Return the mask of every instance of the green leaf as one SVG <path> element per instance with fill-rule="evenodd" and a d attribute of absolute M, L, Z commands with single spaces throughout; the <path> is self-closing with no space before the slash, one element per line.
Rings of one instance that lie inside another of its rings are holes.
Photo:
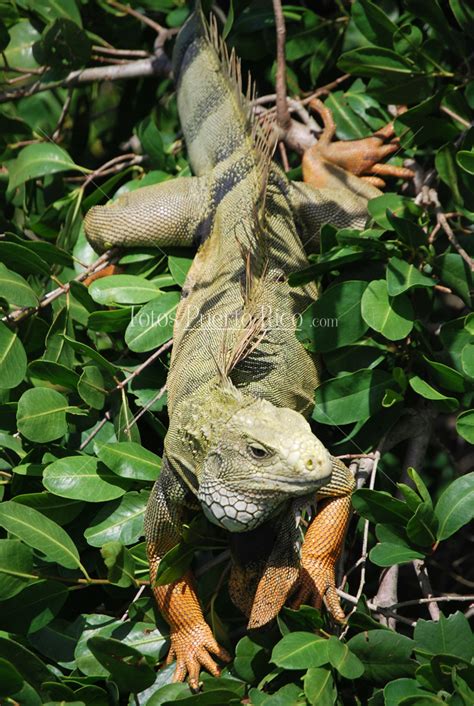
<path fill-rule="evenodd" d="M 438 522 L 433 510 L 431 503 L 423 502 L 417 507 L 414 515 L 409 521 L 406 527 L 406 531 L 409 538 L 413 543 L 423 547 L 429 547 L 435 544 L 438 526 Z"/>
<path fill-rule="evenodd" d="M 101 546 L 101 554 L 108 571 L 107 579 L 115 585 L 122 587 L 128 587 L 135 584 L 134 577 L 134 569 L 135 563 L 132 556 L 120 541 L 110 541 Z"/>
<path fill-rule="evenodd" d="M 363 488 L 356 491 L 352 496 L 352 503 L 356 511 L 371 522 L 376 523 L 381 523 L 406 524 L 413 514 L 405 503 L 393 497 L 390 494 L 383 491 L 377 491 L 366 488 Z"/>
<path fill-rule="evenodd" d="M 316 403 L 312 417 L 318 422 L 331 425 L 346 424 L 368 418 L 381 409 L 383 399 L 387 388 L 395 385 L 393 378 L 385 371 L 366 369 L 348 374 L 344 374 L 323 383 L 316 391 Z"/>
<path fill-rule="evenodd" d="M 184 542 L 181 542 L 166 553 L 160 562 L 155 585 L 165 585 L 181 578 L 190 566 L 195 552 L 195 547 Z"/>
<path fill-rule="evenodd" d="M 397 257 L 393 257 L 388 261 L 387 274 L 387 282 L 388 294 L 393 297 L 398 295 L 412 288 L 419 287 L 430 287 L 435 286 L 436 282 L 422 273 L 413 265 Z"/>
<path fill-rule="evenodd" d="M 87 644 L 95 657 L 105 668 L 121 691 L 136 693 L 142 691 L 152 685 L 155 680 L 155 673 L 147 664 L 142 654 L 137 650 L 115 639 L 94 636 L 89 639 Z"/>
<path fill-rule="evenodd" d="M 464 0 L 449 0 L 450 7 L 460 27 L 468 34 L 472 37 L 474 37 L 474 9 Z"/>
<path fill-rule="evenodd" d="M 106 391 L 104 388 L 104 378 L 98 366 L 89 365 L 84 367 L 83 371 L 77 385 L 77 391 L 83 401 L 94 409 L 101 410 L 104 404 Z"/>
<path fill-rule="evenodd" d="M 23 345 L 18 337 L 16 333 L 0 322 L 0 388 L 7 389 L 13 388 L 19 385 L 22 381 L 25 375 L 27 366 L 27 357 Z"/>
<path fill-rule="evenodd" d="M 69 71 L 81 68 L 90 60 L 92 46 L 86 32 L 73 21 L 64 17 L 59 17 L 43 32 L 41 40 L 33 48 L 34 57 L 41 63 L 49 65 L 57 70 Z"/>
<path fill-rule="evenodd" d="M 461 354 L 461 361 L 463 370 L 467 376 L 474 379 L 474 341 L 463 347 Z"/>
<path fill-rule="evenodd" d="M 381 76 L 385 79 L 389 79 L 393 76 L 410 78 L 412 76 L 423 72 L 417 70 L 415 65 L 397 54 L 391 50 L 376 46 L 372 47 L 365 47 L 352 50 L 343 54 L 336 65 L 344 72 L 357 74 L 359 76 L 363 76 L 372 77 Z"/>
<path fill-rule="evenodd" d="M 93 360 L 104 370 L 112 375 L 116 375 L 119 371 L 118 367 L 104 357 L 93 348 L 79 341 L 75 340 L 69 336 L 62 334 L 62 338 L 76 351 L 82 353 L 84 356 Z"/>
<path fill-rule="evenodd" d="M 332 706 L 336 703 L 337 693 L 333 678 L 330 670 L 315 666 L 311 666 L 304 677 L 304 689 L 305 695 L 311 706 Z"/>
<path fill-rule="evenodd" d="M 52 385 L 75 390 L 79 380 L 78 374 L 63 364 L 48 360 L 39 359 L 31 362 L 28 367 L 28 372 L 30 377 L 35 380 L 49 381 Z"/>
<path fill-rule="evenodd" d="M 38 65 L 33 56 L 32 48 L 35 42 L 40 38 L 40 34 L 27 19 L 21 19 L 19 22 L 9 29 L 10 41 L 5 52 L 6 58 L 10 66 L 26 69 L 36 68 Z"/>
<path fill-rule="evenodd" d="M 284 636 L 274 647 L 272 653 L 271 661 L 279 667 L 290 670 L 299 669 L 306 669 L 310 663 L 313 666 L 320 666 L 329 662 L 328 651 L 328 641 L 322 637 L 306 632 L 292 632 Z"/>
<path fill-rule="evenodd" d="M 439 404 L 440 406 L 448 411 L 454 411 L 459 407 L 459 403 L 457 399 L 450 397 L 444 395 L 418 376 L 414 375 L 409 380 L 410 387 L 418 394 L 424 398 L 430 400 Z"/>
<path fill-rule="evenodd" d="M 474 409 L 463 411 L 457 418 L 456 423 L 456 429 L 459 435 L 465 439 L 472 444 L 474 444 Z"/>
<path fill-rule="evenodd" d="M 95 458 L 88 456 L 71 456 L 57 460 L 45 468 L 43 476 L 43 483 L 46 489 L 52 493 L 63 497 L 90 502 L 102 502 L 120 497 L 125 493 L 124 483 L 117 476 L 104 466 Z"/>
<path fill-rule="evenodd" d="M 392 218 L 389 221 L 389 216 L 403 217 L 418 216 L 421 212 L 419 207 L 410 199 L 394 193 L 386 193 L 381 196 L 370 200 L 367 205 L 369 213 L 378 225 L 382 227 L 390 230 L 394 229 L 394 222 Z"/>
<path fill-rule="evenodd" d="M 381 45 L 391 47 L 392 43 L 392 37 L 397 27 L 383 11 L 383 10 L 369 0 L 358 0 L 353 5 L 351 11 L 351 16 L 360 32 L 374 45 Z"/>
<path fill-rule="evenodd" d="M 38 306 L 38 298 L 26 280 L 20 275 L 8 269 L 0 262 L 0 297 L 7 301 L 9 308 L 34 307 Z"/>
<path fill-rule="evenodd" d="M 188 273 L 193 261 L 193 256 L 173 255 L 168 256 L 168 267 L 175 283 L 182 287 L 186 279 Z"/>
<path fill-rule="evenodd" d="M 0 657 L 0 697 L 11 696 L 20 690 L 24 682 L 23 677 L 10 662 Z"/>
<path fill-rule="evenodd" d="M 324 292 L 320 298 L 303 313 L 301 323 L 297 332 L 298 339 L 310 350 L 320 352 L 326 352 L 354 342 L 366 332 L 367 326 L 361 315 L 360 302 L 363 292 L 367 286 L 367 282 L 355 280 L 342 282 L 334 285 Z"/>
<path fill-rule="evenodd" d="M 423 359 L 429 368 L 431 374 L 440 386 L 452 392 L 463 392 L 465 388 L 464 376 L 462 375 L 454 369 L 442 363 L 431 360 L 423 355 Z"/>
<path fill-rule="evenodd" d="M 47 561 L 54 562 L 70 569 L 81 568 L 78 551 L 68 534 L 57 524 L 32 508 L 28 508 L 13 501 L 0 503 L 0 525 L 10 533 L 21 539 L 29 546 L 43 553 Z"/>
<path fill-rule="evenodd" d="M 160 131 L 158 129 L 152 117 L 148 116 L 137 126 L 137 134 L 145 154 L 147 154 L 150 159 L 152 167 L 160 169 L 165 167 L 166 156 L 164 150 L 163 142 Z"/>
<path fill-rule="evenodd" d="M 370 132 L 367 126 L 357 113 L 353 110 L 345 94 L 341 91 L 336 91 L 331 93 L 325 101 L 325 105 L 332 113 L 337 126 L 337 134 L 340 139 L 356 139 L 366 137 Z"/>
<path fill-rule="evenodd" d="M 121 442 L 110 444 L 102 444 L 96 453 L 99 457 L 114 473 L 123 478 L 127 478 L 154 482 L 157 478 L 161 469 L 161 458 L 137 443 L 131 442 Z"/>
<path fill-rule="evenodd" d="M 230 0 L 229 9 L 227 15 L 226 21 L 222 31 L 222 39 L 225 40 L 230 32 L 234 21 L 234 15 L 233 0 Z"/>
<path fill-rule="evenodd" d="M 48 580 L 44 581 L 37 581 L 29 586 L 25 587 L 19 596 L 15 596 L 2 602 L 1 608 L 0 627 L 5 630 L 20 634 L 28 634 L 36 632 L 51 622 L 61 609 L 69 595 L 66 587 L 57 581 Z"/>
<path fill-rule="evenodd" d="M 412 676 L 416 663 L 409 659 L 414 645 L 413 641 L 405 636 L 386 630 L 370 630 L 364 633 L 360 633 L 349 640 L 348 647 L 357 655 L 364 665 L 365 670 L 364 674 L 365 678 L 384 685 L 390 680 L 405 676 Z"/>
<path fill-rule="evenodd" d="M 442 282 L 458 294 L 467 305 L 471 306 L 471 298 L 470 291 L 472 288 L 472 274 L 465 260 L 458 253 L 446 253 L 435 259 L 434 264 L 435 271 Z"/>
<path fill-rule="evenodd" d="M 382 542 L 377 544 L 370 550 L 369 555 L 370 561 L 378 566 L 387 567 L 399 564 L 410 562 L 415 559 L 421 559 L 425 558 L 425 554 L 404 544 L 386 542 Z"/>
<path fill-rule="evenodd" d="M 9 163 L 9 189 L 12 190 L 29 180 L 60 172 L 73 170 L 82 172 L 87 171 L 75 164 L 66 151 L 52 142 L 29 145 L 21 150 L 16 159 Z"/>
<path fill-rule="evenodd" d="M 157 348 L 172 337 L 175 314 L 181 295 L 177 292 L 168 292 L 156 297 L 143 307 L 132 318 L 125 333 L 125 340 L 131 351 L 146 352 Z"/>
<path fill-rule="evenodd" d="M 441 612 L 438 622 L 419 619 L 416 624 L 414 634 L 415 648 L 425 659 L 440 654 L 450 654 L 470 661 L 474 655 L 474 637 L 467 619 L 461 612 L 458 611 L 446 618 Z"/>
<path fill-rule="evenodd" d="M 257 683 L 264 675 L 268 666 L 269 657 L 267 652 L 262 645 L 257 642 L 257 636 L 253 639 L 248 636 L 245 636 L 239 640 L 235 649 L 235 656 L 233 668 L 239 677 L 252 684 Z"/>
<path fill-rule="evenodd" d="M 36 579 L 33 573 L 33 557 L 31 548 L 19 541 L 14 539 L 0 539 L 0 600 L 2 601 L 14 596 Z"/>
<path fill-rule="evenodd" d="M 364 673 L 364 666 L 357 656 L 352 653 L 347 645 L 334 636 L 331 636 L 328 641 L 328 657 L 331 664 L 341 675 L 347 679 L 356 679 Z"/>
<path fill-rule="evenodd" d="M 456 159 L 457 163 L 463 170 L 469 174 L 474 174 L 474 150 L 462 150 L 457 152 Z"/>
<path fill-rule="evenodd" d="M 118 541 L 125 545 L 135 544 L 143 533 L 143 521 L 149 493 L 145 491 L 139 492 L 132 491 L 124 495 L 118 503 L 109 503 L 100 509 L 98 513 L 91 521 L 84 533 L 84 536 L 90 546 L 101 547 L 107 542 Z"/>
<path fill-rule="evenodd" d="M 361 306 L 362 315 L 366 323 L 388 339 L 393 341 L 405 338 L 413 328 L 414 318 L 413 308 L 409 299 L 404 295 L 389 297 L 386 280 L 377 280 L 370 282 L 362 297 Z"/>
<path fill-rule="evenodd" d="M 437 535 L 438 540 L 442 540 L 446 539 L 455 533 L 463 526 L 472 520 L 474 516 L 474 472 L 460 477 L 454 480 L 441 495 L 435 507 L 435 514 L 439 522 L 439 527 Z"/>
<path fill-rule="evenodd" d="M 13 269 L 23 275 L 36 274 L 49 276 L 50 270 L 48 263 L 38 254 L 27 247 L 14 242 L 0 242 L 0 261 L 8 267 Z"/>
<path fill-rule="evenodd" d="M 155 298 L 162 293 L 158 285 L 151 281 L 135 275 L 112 275 L 93 281 L 89 287 L 89 293 L 93 300 L 100 304 L 107 306 L 112 306 L 116 304 L 140 304 L 145 303 Z"/>
<path fill-rule="evenodd" d="M 31 441 L 46 442 L 55 440 L 63 436 L 67 431 L 66 413 L 70 408 L 65 397 L 57 391 L 43 387 L 30 389 L 25 391 L 18 402 L 17 419 L 18 429 L 22 435 Z"/>
<path fill-rule="evenodd" d="M 385 701 L 384 702 L 384 706 L 397 706 L 404 702 L 404 698 L 410 696 L 415 696 L 418 698 L 425 695 L 429 695 L 429 692 L 421 689 L 417 679 L 401 678 L 390 682 L 390 683 L 385 686 L 383 693 Z"/>

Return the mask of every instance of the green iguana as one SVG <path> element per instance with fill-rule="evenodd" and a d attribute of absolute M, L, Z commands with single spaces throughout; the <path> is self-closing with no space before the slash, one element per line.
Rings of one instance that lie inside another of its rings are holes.
<path fill-rule="evenodd" d="M 201 508 L 208 519 L 229 532 L 233 562 L 229 585 L 232 600 L 248 618 L 248 628 L 258 628 L 274 618 L 291 594 L 293 608 L 305 602 L 319 607 L 323 601 L 336 621 L 345 620 L 335 588 L 335 569 L 351 510 L 352 475 L 341 462 L 333 458 L 311 430 L 306 418 L 311 412 L 318 379 L 318 363 L 295 337 L 296 319 L 319 294 L 314 284 L 291 288 L 287 276 L 307 265 L 307 249 L 314 249 L 321 225 L 328 222 L 341 226 L 362 227 L 367 219 L 367 200 L 381 193 L 369 182 L 361 180 L 330 161 L 361 165 L 357 173 L 377 173 L 375 161 L 397 148 L 382 144 L 384 135 L 371 138 L 369 161 L 364 163 L 360 143 L 350 143 L 348 163 L 344 162 L 344 144 L 322 139 L 304 159 L 305 178 L 317 185 L 290 182 L 273 159 L 273 129 L 252 117 L 251 90 L 242 95 L 239 63 L 218 37 L 215 24 L 207 25 L 199 5 L 177 36 L 173 58 L 179 114 L 194 177 L 176 179 L 127 194 L 105 207 L 92 207 L 85 219 L 87 238 L 98 252 L 114 246 L 199 246 L 184 286 L 174 325 L 174 343 L 168 380 L 170 426 L 166 437 L 162 472 L 150 496 L 145 522 L 151 583 L 159 608 L 171 627 L 171 647 L 167 662 L 176 659 L 175 681 L 188 677 L 191 687 L 197 687 L 201 665 L 217 676 L 220 672 L 211 653 L 226 662 L 231 657 L 216 642 L 199 605 L 192 572 L 165 586 L 154 585 L 160 558 L 180 541 L 186 511 Z M 310 525 L 300 552 L 299 508 L 318 500 L 318 513 Z M 330 118 L 323 112 L 328 135 L 331 131 Z M 396 168 L 384 166 L 385 173 L 398 174 Z"/>

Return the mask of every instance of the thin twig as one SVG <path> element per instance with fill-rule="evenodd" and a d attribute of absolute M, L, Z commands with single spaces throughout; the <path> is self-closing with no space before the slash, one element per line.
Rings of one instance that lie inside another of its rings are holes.
<path fill-rule="evenodd" d="M 127 620 L 128 619 L 130 607 L 140 598 L 146 587 L 146 584 L 142 584 L 125 612 L 121 617 L 120 619 L 122 622 Z"/>
<path fill-rule="evenodd" d="M 89 435 L 81 444 L 79 447 L 79 450 L 84 450 L 100 431 L 104 427 L 107 422 L 111 420 L 111 416 L 109 411 L 106 411 L 103 418 Z"/>
<path fill-rule="evenodd" d="M 286 97 L 286 69 L 285 52 L 286 30 L 282 6 L 280 0 L 273 0 L 273 4 L 276 27 L 277 55 L 276 92 L 277 124 L 281 131 L 285 132 L 289 127 L 291 120 Z"/>
<path fill-rule="evenodd" d="M 168 30 L 161 25 L 150 18 L 129 6 L 128 5 L 124 5 L 116 0 L 108 0 L 108 3 L 125 14 L 129 14 L 137 19 L 141 22 L 147 25 L 153 29 L 159 34 L 168 33 Z"/>
<path fill-rule="evenodd" d="M 412 564 L 418 579 L 419 585 L 424 597 L 429 600 L 428 605 L 428 610 L 433 621 L 438 621 L 440 617 L 440 611 L 436 602 L 432 600 L 433 596 L 433 591 L 425 562 L 419 559 L 414 559 Z"/>
<path fill-rule="evenodd" d="M 152 55 L 147 51 L 141 50 L 119 49 L 112 47 L 104 47 L 97 45 L 93 45 L 92 50 L 97 53 L 101 53 L 114 56 L 128 56 L 140 58 L 148 58 Z"/>
<path fill-rule="evenodd" d="M 361 569 L 359 585 L 356 595 L 357 602 L 359 601 L 363 593 L 366 576 L 366 566 L 368 554 L 369 519 L 364 521 L 362 548 L 360 560 L 361 560 Z M 370 477 L 369 486 L 370 491 L 374 489 L 378 465 L 381 456 L 380 451 L 376 451 L 374 455 L 374 460 Z"/>
<path fill-rule="evenodd" d="M 16 324 L 40 310 L 48 306 L 59 297 L 69 292 L 70 287 L 70 283 L 65 283 L 54 290 L 46 294 L 40 301 L 37 307 L 25 307 L 8 314 L 2 318 L 2 322 L 7 323 L 12 323 Z M 106 268 L 117 256 L 118 250 L 113 248 L 100 256 L 97 260 L 75 277 L 73 281 L 80 282 L 84 280 L 89 276 L 98 272 Z"/>
<path fill-rule="evenodd" d="M 367 601 L 367 607 L 372 611 L 384 616 L 393 621 L 397 621 L 415 628 L 416 622 L 399 615 L 392 610 L 392 606 L 388 607 L 376 605 L 373 601 Z M 357 598 L 337 588 L 337 592 L 340 597 L 357 606 Z"/>
<path fill-rule="evenodd" d="M 124 432 L 128 433 L 133 425 L 135 425 L 142 416 L 150 409 L 153 404 L 161 398 L 167 388 L 165 384 L 141 409 L 132 419 L 130 423 L 125 427 Z"/>
<path fill-rule="evenodd" d="M 456 121 L 460 123 L 467 128 L 469 128 L 472 126 L 472 122 L 469 121 L 465 119 L 460 116 L 455 112 L 449 108 L 445 106 L 440 106 L 440 110 L 451 117 L 452 118 Z"/>
<path fill-rule="evenodd" d="M 474 271 L 474 261 L 459 243 L 450 225 L 446 216 L 441 209 L 439 204 L 435 209 L 437 221 L 446 234 L 450 242 L 472 271 Z"/>
<path fill-rule="evenodd" d="M 135 378 L 147 367 L 159 357 L 162 353 L 171 348 L 173 343 L 173 339 L 170 339 L 166 342 L 142 363 L 128 376 L 123 380 L 116 384 L 115 390 L 119 390 L 124 388 L 129 382 Z M 164 393 L 164 387 L 163 390 Z"/>
<path fill-rule="evenodd" d="M 54 142 L 58 141 L 65 120 L 70 107 L 71 102 L 72 98 L 72 89 L 69 89 L 67 97 L 63 105 L 60 116 L 57 123 L 56 127 L 50 139 Z"/>

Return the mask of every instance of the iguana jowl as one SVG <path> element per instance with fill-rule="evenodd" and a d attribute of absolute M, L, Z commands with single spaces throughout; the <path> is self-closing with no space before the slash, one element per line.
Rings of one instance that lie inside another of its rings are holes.
<path fill-rule="evenodd" d="M 99 252 L 115 245 L 200 246 L 185 283 L 174 327 L 174 345 L 167 385 L 170 419 L 161 474 L 154 487 L 147 509 L 145 524 L 152 587 L 159 607 L 172 628 L 169 660 L 177 659 L 175 679 L 188 679 L 195 688 L 202 665 L 214 674 L 219 672 L 211 653 L 227 661 L 229 655 L 218 645 L 204 619 L 191 572 L 167 586 L 153 585 L 161 557 L 180 541 L 186 510 L 200 507 L 211 521 L 231 532 L 233 562 L 229 595 L 248 617 L 250 629 L 261 626 L 273 619 L 292 592 L 294 608 L 305 602 L 320 606 L 322 599 L 336 621 L 344 618 L 336 592 L 334 572 L 350 513 L 353 477 L 341 462 L 334 460 L 312 432 L 305 417 L 310 413 L 318 380 L 317 362 L 295 338 L 295 319 L 318 296 L 315 284 L 289 288 L 286 275 L 307 265 L 306 251 L 314 247 L 320 227 L 327 222 L 342 226 L 363 227 L 368 199 L 380 194 L 373 185 L 348 173 L 329 160 L 343 161 L 343 148 L 323 143 L 304 160 L 305 177 L 314 184 L 292 183 L 272 160 L 271 131 L 252 120 L 249 100 L 242 96 L 239 67 L 197 8 L 181 30 L 174 49 L 173 64 L 180 118 L 194 177 L 176 179 L 122 196 L 107 207 L 95 207 L 87 214 L 85 226 L 88 239 Z M 298 511 L 310 499 L 318 499 L 318 512 L 307 531 L 301 553 L 299 547 Z M 380 138 L 373 146 L 372 164 L 389 151 Z"/>

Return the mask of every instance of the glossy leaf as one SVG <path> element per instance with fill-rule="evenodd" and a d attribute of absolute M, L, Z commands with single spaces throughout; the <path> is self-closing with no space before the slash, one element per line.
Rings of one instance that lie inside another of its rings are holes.
<path fill-rule="evenodd" d="M 29 180 L 60 172 L 69 171 L 84 171 L 83 168 L 76 165 L 66 151 L 52 142 L 29 145 L 23 148 L 16 159 L 9 165 L 9 188 L 14 189 Z"/>
<path fill-rule="evenodd" d="M 439 526 L 437 536 L 439 540 L 448 538 L 466 524 L 471 521 L 474 516 L 474 473 L 469 473 L 454 480 L 441 495 L 435 507 L 435 514 L 439 522 Z"/>
<path fill-rule="evenodd" d="M 43 475 L 44 486 L 52 493 L 67 498 L 92 502 L 102 502 L 120 497 L 125 494 L 126 484 L 96 459 L 89 456 L 72 456 L 62 458 L 47 466 Z"/>
<path fill-rule="evenodd" d="M 48 561 L 57 563 L 66 568 L 73 569 L 81 566 L 77 549 L 68 534 L 58 525 L 33 508 L 26 507 L 12 501 L 0 503 L 0 525 L 9 532 L 22 540 L 29 546 L 41 552 Z"/>
<path fill-rule="evenodd" d="M 25 375 L 27 366 L 27 357 L 23 346 L 15 331 L 10 329 L 2 323 L 0 323 L 0 388 L 7 389 L 13 388 L 20 384 Z"/>
<path fill-rule="evenodd" d="M 138 480 L 156 481 L 161 468 L 161 460 L 158 456 L 134 442 L 121 442 L 113 444 L 104 444 L 100 446 L 97 453 L 99 457 L 114 473 L 123 478 L 128 478 Z"/>

